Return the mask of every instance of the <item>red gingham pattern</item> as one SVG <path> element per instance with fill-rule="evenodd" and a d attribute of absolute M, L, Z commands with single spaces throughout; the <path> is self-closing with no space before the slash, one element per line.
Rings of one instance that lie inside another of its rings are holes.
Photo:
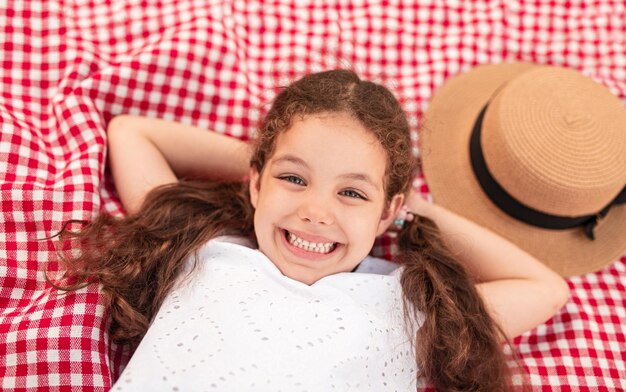
<path fill-rule="evenodd" d="M 23 391 L 48 390 L 109 390 L 129 354 L 109 342 L 104 300 L 94 287 L 60 295 L 46 285 L 45 274 L 59 270 L 52 241 L 47 239 L 68 219 L 88 219 L 100 211 L 122 212 L 106 169 L 106 124 L 115 114 L 128 113 L 182 121 L 246 140 L 254 135 L 254 129 L 278 87 L 307 72 L 346 66 L 391 88 L 405 106 L 417 142 L 417 123 L 433 93 L 448 77 L 479 64 L 521 60 L 572 67 L 604 84 L 622 99 L 626 97 L 626 10 L 622 0 L 555 1 L 551 0 L 348 1 L 169 0 L 53 1 L 4 0 L 0 5 L 0 226 L 0 389 Z M 552 320 L 515 340 L 535 390 L 611 391 L 626 390 L 626 257 L 599 272 L 570 279 L 571 300 Z M 378 240 L 374 253 L 388 256 L 393 250 L 389 238 Z M 420 176 L 416 185 L 426 196 L 428 190 Z"/>

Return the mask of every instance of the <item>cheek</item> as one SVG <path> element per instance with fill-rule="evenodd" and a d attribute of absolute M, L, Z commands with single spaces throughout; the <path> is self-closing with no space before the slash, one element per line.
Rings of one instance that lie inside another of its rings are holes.
<path fill-rule="evenodd" d="M 275 223 L 278 220 L 292 210 L 292 205 L 295 201 L 294 196 L 290 197 L 287 193 L 271 186 L 266 186 L 261 188 L 258 198 L 255 213 L 255 225 L 264 223 L 269 224 Z"/>
<path fill-rule="evenodd" d="M 267 186 L 259 192 L 259 207 L 264 209 L 268 211 L 280 210 L 279 206 L 282 206 L 283 204 L 293 202 L 293 197 L 289 197 L 288 193 L 278 187 L 273 187 Z"/>
<path fill-rule="evenodd" d="M 352 242 L 357 243 L 361 243 L 368 246 L 372 244 L 376 236 L 378 225 L 380 221 L 380 214 L 377 210 L 371 209 L 353 210 L 350 214 L 346 214 L 342 219 L 345 230 L 349 232 Z"/>

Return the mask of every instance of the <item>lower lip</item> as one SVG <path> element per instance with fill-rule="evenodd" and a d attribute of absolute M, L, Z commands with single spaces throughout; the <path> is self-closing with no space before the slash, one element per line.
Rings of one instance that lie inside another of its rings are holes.
<path fill-rule="evenodd" d="M 325 260 L 333 256 L 341 245 L 337 244 L 331 252 L 323 254 L 324 253 L 311 252 L 297 247 L 293 245 L 287 240 L 286 235 L 286 231 L 282 229 L 279 229 L 279 233 L 286 248 L 293 254 L 301 258 L 316 261 L 320 261 Z"/>

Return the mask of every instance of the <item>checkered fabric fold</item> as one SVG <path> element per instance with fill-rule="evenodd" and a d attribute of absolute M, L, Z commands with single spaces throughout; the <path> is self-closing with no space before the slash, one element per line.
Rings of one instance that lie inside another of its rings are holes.
<path fill-rule="evenodd" d="M 410 119 L 416 142 L 418 121 L 433 93 L 448 77 L 480 64 L 519 60 L 572 67 L 609 87 L 618 97 L 626 98 L 626 14 L 624 2 L 604 0 L 559 1 L 447 0 L 386 1 L 310 0 L 181 0 L 49 1 L 7 0 L 0 2 L 0 251 L 0 389 L 22 391 L 109 390 L 128 357 L 128 349 L 111 344 L 107 331 L 107 314 L 101 294 L 93 286 L 73 293 L 58 293 L 46 284 L 45 274 L 58 272 L 59 266 L 51 237 L 67 219 L 89 219 L 101 211 L 122 213 L 106 168 L 106 124 L 115 114 L 127 113 L 182 121 L 242 139 L 253 137 L 255 127 L 279 87 L 306 73 L 331 68 L 350 67 L 364 77 L 388 85 L 400 99 Z M 626 390 L 626 257 L 598 272 L 568 280 L 573 295 L 567 305 L 551 320 L 514 341 L 536 390 Z M 376 243 L 375 254 L 389 256 L 395 251 L 389 237 Z M 416 180 L 425 195 L 428 191 L 421 177 Z"/>

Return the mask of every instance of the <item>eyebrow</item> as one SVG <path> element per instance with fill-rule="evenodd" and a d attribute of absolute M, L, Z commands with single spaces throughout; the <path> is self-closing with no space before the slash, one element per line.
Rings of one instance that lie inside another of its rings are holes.
<path fill-rule="evenodd" d="M 305 161 L 300 158 L 297 157 L 289 154 L 287 154 L 271 160 L 275 163 L 280 163 L 287 162 L 295 164 L 299 166 L 302 166 L 306 168 L 310 168 L 309 167 Z"/>
<path fill-rule="evenodd" d="M 338 176 L 338 178 L 347 179 L 365 182 L 379 191 L 379 186 L 374 182 L 370 176 L 364 173 L 348 173 Z M 295 164 L 299 166 L 309 169 L 309 165 L 302 159 L 292 155 L 286 154 L 274 159 L 273 160 L 274 164 L 279 163 L 287 162 Z"/>
<path fill-rule="evenodd" d="M 377 190 L 379 190 L 379 189 L 378 185 L 374 183 L 374 182 L 369 175 L 362 173 L 349 173 L 341 175 L 340 174 L 339 178 L 343 178 L 353 180 L 365 182 Z"/>

